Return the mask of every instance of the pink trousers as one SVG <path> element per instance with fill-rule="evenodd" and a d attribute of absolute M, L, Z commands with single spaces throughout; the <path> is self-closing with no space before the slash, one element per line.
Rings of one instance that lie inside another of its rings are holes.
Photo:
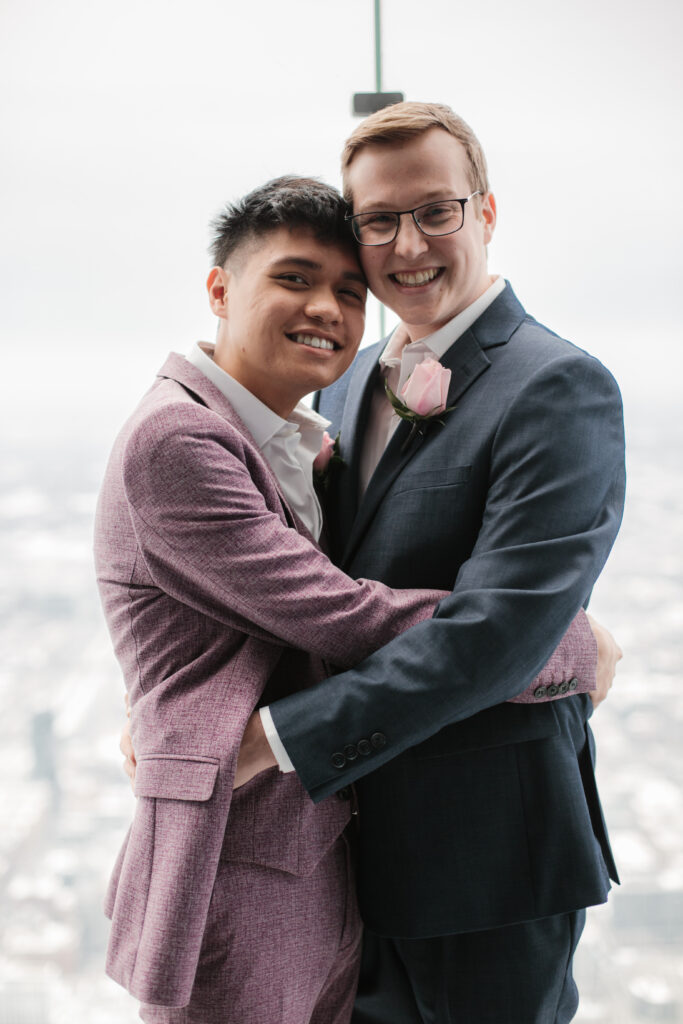
<path fill-rule="evenodd" d="M 362 928 L 356 902 L 352 860 L 346 837 L 337 840 L 312 874 L 304 878 L 254 865 L 221 861 L 211 901 L 209 915 L 190 1005 L 181 1009 L 142 1004 L 139 1015 L 146 1024 L 349 1024 L 359 969 Z"/>

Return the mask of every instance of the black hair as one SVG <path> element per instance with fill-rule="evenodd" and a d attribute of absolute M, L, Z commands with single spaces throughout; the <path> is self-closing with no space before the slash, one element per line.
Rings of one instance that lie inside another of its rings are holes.
<path fill-rule="evenodd" d="M 232 255 L 244 242 L 268 233 L 281 227 L 310 229 L 318 240 L 324 243 L 343 245 L 355 251 L 356 245 L 348 222 L 344 217 L 350 208 L 336 189 L 316 179 L 288 175 L 271 180 L 225 208 L 212 222 L 213 238 L 210 250 L 214 266 L 223 266 Z"/>

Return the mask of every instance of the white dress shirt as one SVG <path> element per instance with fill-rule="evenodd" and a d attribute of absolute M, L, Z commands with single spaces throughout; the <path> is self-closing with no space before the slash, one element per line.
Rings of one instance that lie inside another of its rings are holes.
<path fill-rule="evenodd" d="M 276 477 L 287 500 L 317 542 L 322 529 L 322 512 L 313 484 L 313 462 L 321 447 L 324 433 L 331 423 L 302 403 L 297 404 L 289 419 L 285 421 L 213 361 L 213 345 L 198 341 L 185 357 L 208 378 L 228 400 L 252 436 Z M 294 768 L 276 730 L 268 706 L 260 709 L 261 720 L 269 743 L 282 772 L 292 772 Z"/>
<path fill-rule="evenodd" d="M 331 423 L 302 403 L 297 404 L 288 421 L 279 416 L 212 360 L 213 346 L 201 341 L 193 346 L 186 359 L 204 373 L 229 401 L 252 436 L 276 477 L 287 500 L 316 541 L 320 538 L 322 527 L 322 512 L 313 484 L 313 461 L 320 451 L 324 432 Z"/>

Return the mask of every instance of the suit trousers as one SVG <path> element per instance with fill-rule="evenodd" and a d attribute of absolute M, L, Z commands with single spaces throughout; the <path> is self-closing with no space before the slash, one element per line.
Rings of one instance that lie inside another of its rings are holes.
<path fill-rule="evenodd" d="M 301 877 L 257 865 L 221 861 L 213 893 L 196 976 L 189 1006 L 180 1009 L 142 1004 L 139 1015 L 146 1024 L 349 1024 L 359 971 L 362 929 L 355 896 L 355 879 L 349 843 L 344 835 L 335 842 L 310 876 Z"/>
<path fill-rule="evenodd" d="M 585 910 L 486 931 L 424 939 L 383 938 L 365 930 L 361 977 L 351 1024 L 566 1024 L 574 1018 L 578 1004 L 578 994 L 572 975 L 573 956 L 585 922 Z"/>

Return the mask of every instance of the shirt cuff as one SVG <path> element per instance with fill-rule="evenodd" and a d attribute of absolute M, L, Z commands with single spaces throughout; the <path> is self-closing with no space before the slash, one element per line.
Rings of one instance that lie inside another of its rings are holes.
<path fill-rule="evenodd" d="M 267 740 L 276 759 L 281 772 L 288 773 L 295 771 L 294 767 L 280 738 L 275 726 L 268 705 L 259 709 L 261 720 Z"/>

